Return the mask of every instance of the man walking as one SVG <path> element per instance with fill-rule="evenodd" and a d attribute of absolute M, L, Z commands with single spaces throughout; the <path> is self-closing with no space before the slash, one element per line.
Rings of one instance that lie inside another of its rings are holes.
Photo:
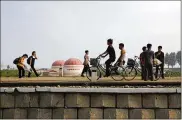
<path fill-rule="evenodd" d="M 158 50 L 159 51 L 155 52 L 155 57 L 163 63 L 158 66 L 156 66 L 156 74 L 155 76 L 157 79 L 158 75 L 159 66 L 161 69 L 162 79 L 164 79 L 164 53 L 162 51 L 162 46 L 158 46 Z"/>
<path fill-rule="evenodd" d="M 31 68 L 34 72 L 37 77 L 39 76 L 34 67 L 35 61 L 36 58 L 37 60 L 36 52 L 34 50 L 32 53 L 32 57 L 31 55 L 27 60 L 27 64 L 29 64 Z M 31 73 L 32 72 L 29 72 L 28 77 L 30 77 Z"/>
<path fill-rule="evenodd" d="M 89 68 L 89 55 L 88 57 L 89 51 L 87 50 L 85 51 L 84 62 L 83 64 L 84 66 L 81 76 L 84 77 L 84 75 L 83 75 L 85 71 L 86 73 Z M 89 71 L 90 76 L 91 75 L 91 71 Z"/>
<path fill-rule="evenodd" d="M 154 55 L 154 51 L 151 50 L 152 46 L 152 44 L 147 44 L 147 49 L 145 53 L 144 51 L 144 61 L 145 65 L 144 63 L 145 73 L 145 78 L 144 79 L 145 81 L 149 79 L 148 78 L 152 81 L 154 80 L 153 77 L 153 67 Z"/>

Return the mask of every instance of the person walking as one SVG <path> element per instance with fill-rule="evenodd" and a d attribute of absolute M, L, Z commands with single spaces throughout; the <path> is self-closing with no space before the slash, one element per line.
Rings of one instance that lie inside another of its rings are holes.
<path fill-rule="evenodd" d="M 110 71 L 109 70 L 111 63 L 115 61 L 116 57 L 114 47 L 112 46 L 113 42 L 113 40 L 112 39 L 108 39 L 107 42 L 108 47 L 106 51 L 103 53 L 99 55 L 102 57 L 106 57 L 109 53 L 109 59 L 105 62 L 106 66 L 106 75 L 103 77 L 107 77 L 110 76 Z"/>
<path fill-rule="evenodd" d="M 37 60 L 36 52 L 34 50 L 32 53 L 32 57 L 31 55 L 27 60 L 27 64 L 29 64 L 31 68 L 34 72 L 37 77 L 39 77 L 39 75 L 36 71 L 34 67 L 35 63 L 36 58 Z M 29 78 L 31 76 L 31 72 L 29 72 L 28 75 Z"/>
<path fill-rule="evenodd" d="M 83 74 L 88 71 L 86 70 L 89 70 L 89 55 L 88 57 L 89 51 L 87 50 L 85 51 L 84 62 L 83 63 L 84 67 L 82 71 L 81 76 L 84 77 L 84 75 Z M 91 71 L 89 71 L 90 76 L 91 75 Z"/>
<path fill-rule="evenodd" d="M 155 76 L 157 79 L 158 75 L 159 66 L 161 69 L 162 79 L 164 79 L 164 52 L 162 52 L 162 46 L 158 46 L 158 50 L 159 51 L 155 52 L 155 59 L 156 57 L 159 61 L 160 59 L 161 64 L 156 66 L 156 72 Z"/>
<path fill-rule="evenodd" d="M 21 78 L 25 77 L 25 73 L 24 66 L 25 68 L 24 60 L 29 57 L 27 56 L 29 55 L 25 54 L 21 57 L 17 58 L 12 62 L 17 65 L 19 76 L 19 78 Z"/>
<path fill-rule="evenodd" d="M 150 50 L 152 49 L 152 44 L 147 44 L 147 49 L 144 53 L 144 63 L 145 73 L 144 71 L 145 75 L 144 79 L 145 81 L 149 79 L 152 81 L 154 80 L 153 77 L 153 69 L 154 55 L 154 51 Z"/>

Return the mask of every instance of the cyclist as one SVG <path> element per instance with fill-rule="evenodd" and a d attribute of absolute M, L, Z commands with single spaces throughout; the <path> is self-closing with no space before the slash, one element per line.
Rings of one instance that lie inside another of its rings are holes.
<path fill-rule="evenodd" d="M 99 55 L 102 57 L 106 57 L 109 53 L 109 59 L 105 62 L 106 66 L 106 75 L 103 77 L 107 77 L 111 75 L 110 74 L 109 68 L 112 62 L 114 62 L 116 58 L 114 47 L 112 46 L 113 42 L 113 40 L 112 39 L 108 39 L 107 42 L 108 47 L 106 51 L 103 53 Z"/>
<path fill-rule="evenodd" d="M 143 81 L 144 79 L 145 73 L 144 75 L 145 71 L 144 64 L 144 52 L 146 51 L 146 47 L 145 46 L 141 49 L 144 51 L 140 54 L 140 63 L 142 72 L 141 70 L 141 77 Z"/>
<path fill-rule="evenodd" d="M 124 48 L 124 44 L 122 43 L 119 44 L 119 48 L 121 51 L 120 56 L 117 61 L 115 65 L 118 63 L 119 66 L 123 66 L 125 63 L 125 58 L 126 52 Z"/>

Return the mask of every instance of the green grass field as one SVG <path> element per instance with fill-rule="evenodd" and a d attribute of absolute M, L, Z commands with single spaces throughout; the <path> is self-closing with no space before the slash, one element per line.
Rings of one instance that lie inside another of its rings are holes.
<path fill-rule="evenodd" d="M 18 77 L 18 70 L 1 70 L 0 73 L 1 77 Z M 31 77 L 32 75 L 32 77 L 36 77 L 34 73 L 32 73 Z M 27 74 L 29 73 L 25 72 L 26 75 L 29 75 Z"/>

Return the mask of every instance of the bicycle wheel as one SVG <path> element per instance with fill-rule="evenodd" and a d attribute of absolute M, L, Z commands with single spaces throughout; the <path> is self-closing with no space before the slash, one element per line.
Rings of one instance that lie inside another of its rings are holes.
<path fill-rule="evenodd" d="M 124 69 L 121 67 L 113 67 L 115 68 L 111 68 L 111 77 L 116 81 L 120 81 L 124 79 L 123 75 Z"/>
<path fill-rule="evenodd" d="M 87 78 L 91 81 L 92 79 L 92 69 L 93 68 L 89 67 L 86 73 Z M 100 77 L 101 79 L 101 73 L 99 69 L 98 68 L 96 69 L 97 73 L 97 81 Z"/>
<path fill-rule="evenodd" d="M 124 74 L 125 72 L 124 77 L 124 79 L 128 81 L 132 80 L 136 77 L 137 73 L 136 69 L 134 67 L 126 66 L 125 70 Z"/>
<path fill-rule="evenodd" d="M 156 73 L 156 69 L 153 70 L 153 73 L 155 80 L 159 80 L 159 79 L 161 76 L 161 69 L 159 67 L 158 72 L 159 73 Z"/>

